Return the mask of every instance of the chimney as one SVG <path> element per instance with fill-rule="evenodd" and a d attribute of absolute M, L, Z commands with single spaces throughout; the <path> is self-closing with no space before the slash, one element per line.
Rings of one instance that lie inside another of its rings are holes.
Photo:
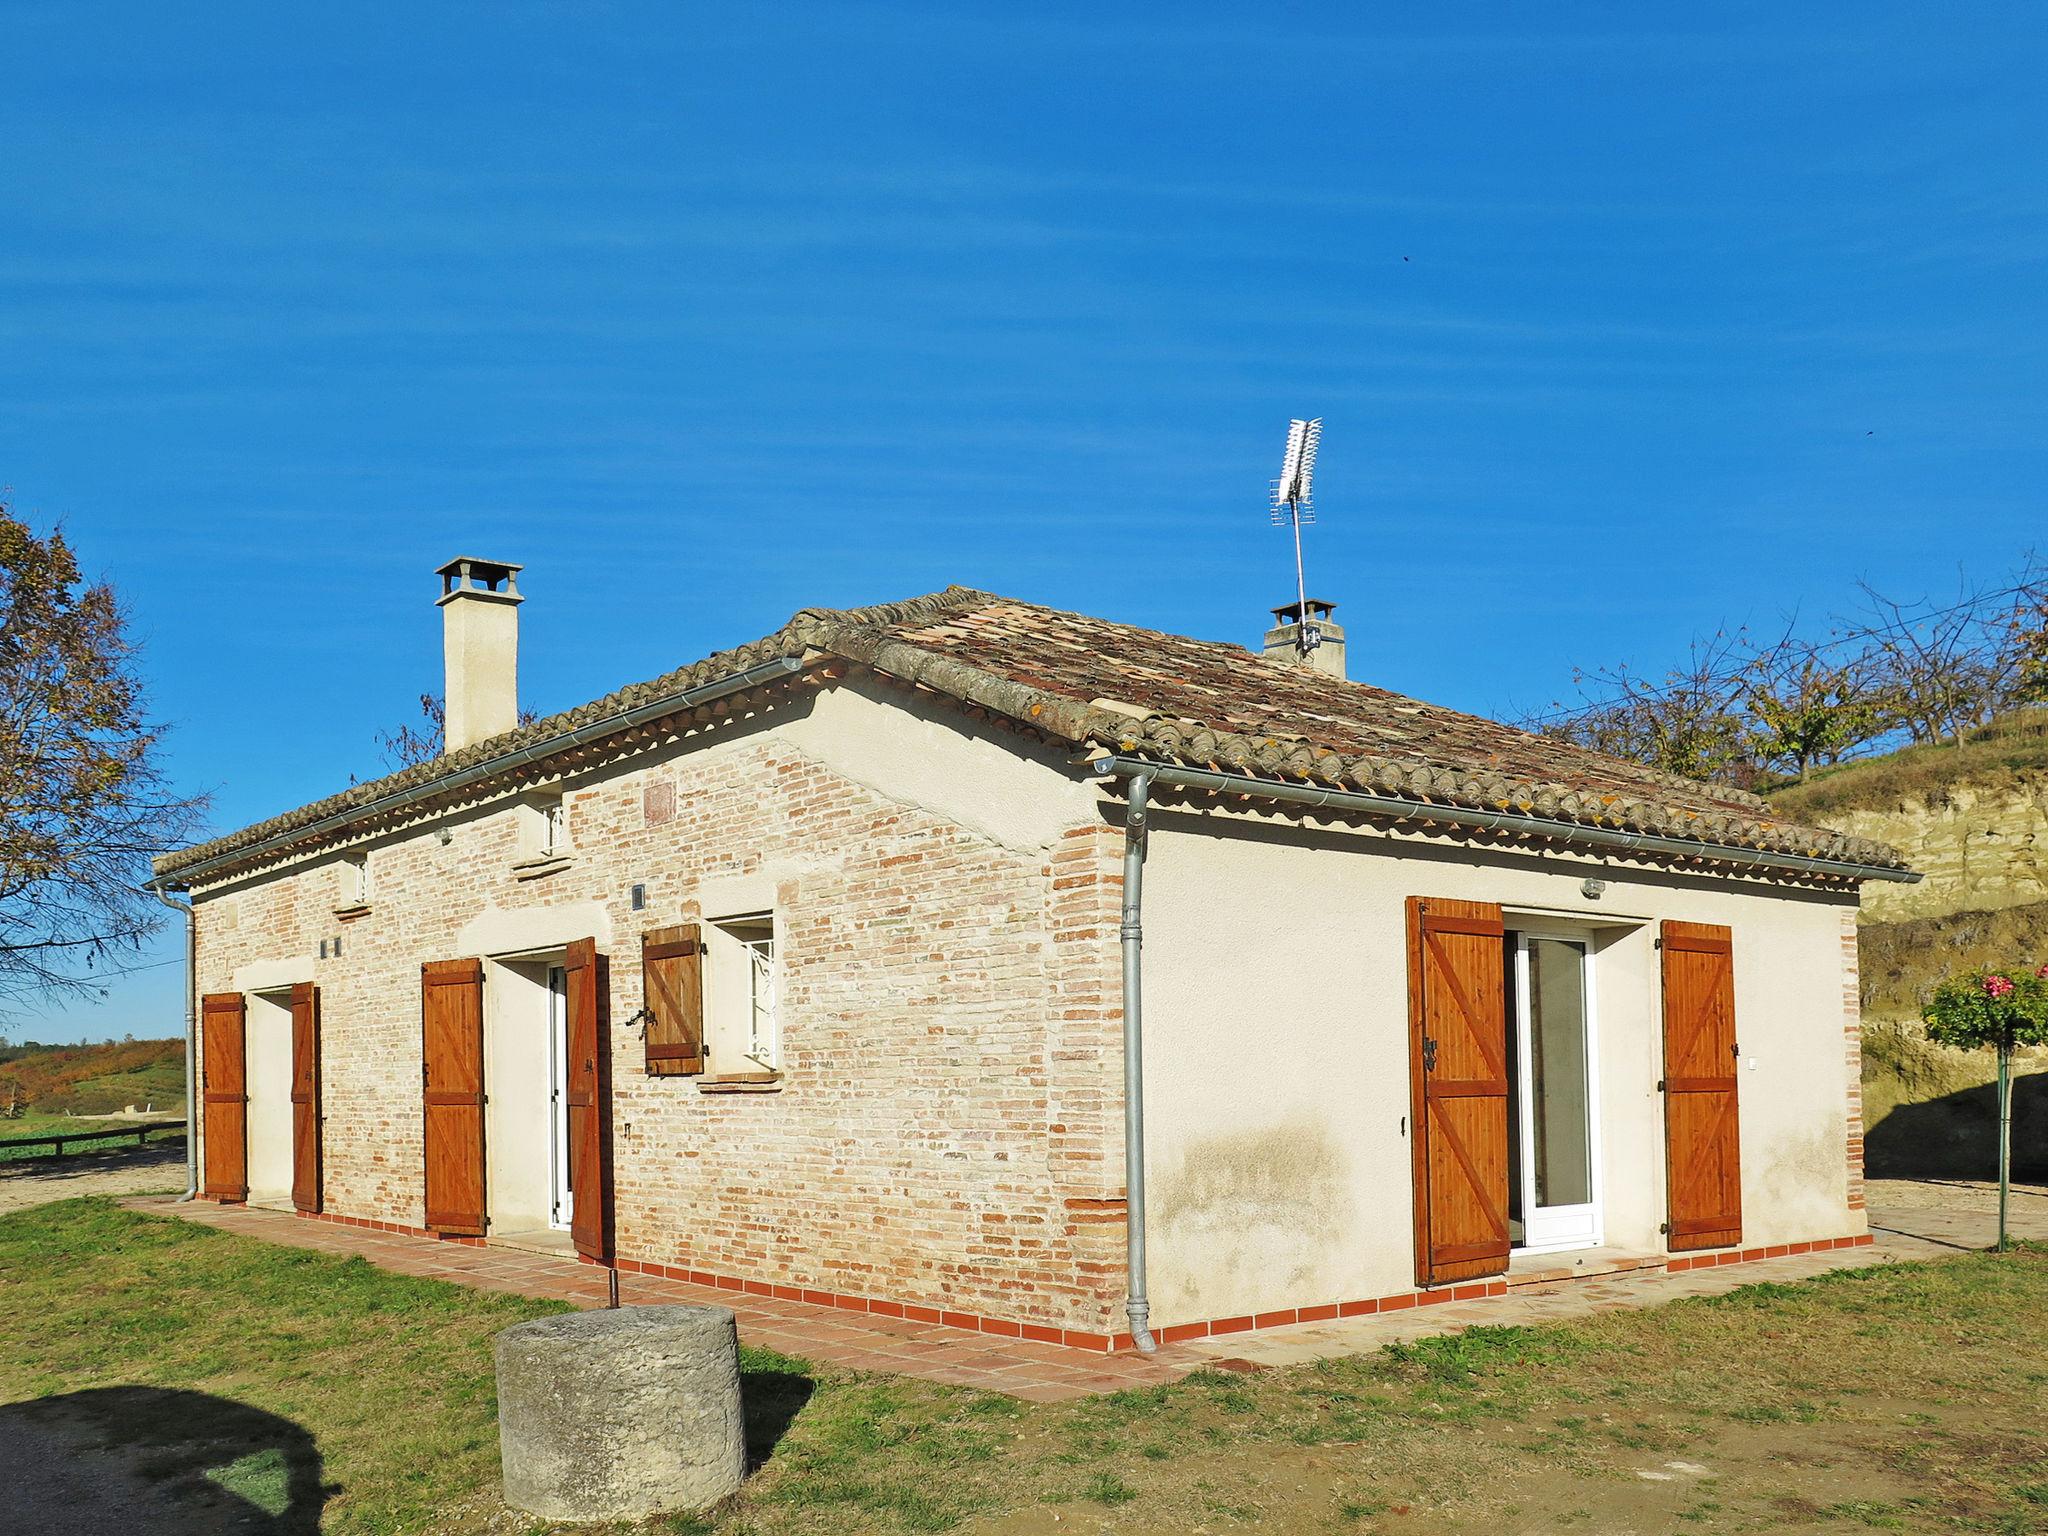
<path fill-rule="evenodd" d="M 1343 628 L 1330 620 L 1336 604 L 1323 600 L 1309 599 L 1304 603 L 1291 603 L 1272 609 L 1276 625 L 1264 634 L 1263 651 L 1264 659 L 1305 666 L 1340 679 L 1346 678 L 1346 646 Z"/>
<path fill-rule="evenodd" d="M 517 606 L 523 601 L 514 581 L 522 566 L 461 556 L 438 568 L 444 590 L 438 601 L 444 621 L 445 725 L 444 753 L 452 754 L 469 745 L 514 729 L 517 723 Z"/>

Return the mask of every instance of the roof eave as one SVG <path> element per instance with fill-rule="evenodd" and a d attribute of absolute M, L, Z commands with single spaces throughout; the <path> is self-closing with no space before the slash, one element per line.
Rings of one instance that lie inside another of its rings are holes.
<path fill-rule="evenodd" d="M 1512 809 L 1488 810 L 1292 781 L 1274 780 L 1117 753 L 1090 762 L 1089 773 L 1100 779 L 1130 778 L 1143 774 L 1160 784 L 1254 797 L 1404 821 L 1433 821 L 1474 829 L 1533 836 L 1612 853 L 1640 853 L 1840 879 L 1918 883 L 1924 876 L 1909 868 L 1630 830 L 1586 825 Z"/>

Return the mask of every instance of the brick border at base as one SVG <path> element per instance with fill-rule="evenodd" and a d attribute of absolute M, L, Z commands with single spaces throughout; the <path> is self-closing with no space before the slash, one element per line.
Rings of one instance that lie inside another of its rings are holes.
<path fill-rule="evenodd" d="M 676 1281 L 706 1288 L 1067 1347 L 1097 1353 L 1114 1353 L 1134 1348 L 1129 1332 L 1111 1335 L 987 1317 L 915 1304 L 894 1302 L 723 1275 L 620 1257 L 614 1263 L 619 1272 Z M 1164 1327 L 1153 1331 L 1157 1344 L 1166 1345 L 1277 1327 L 1349 1319 L 1447 1303 L 1500 1298 L 1521 1287 L 1500 1276 L 1429 1289 Z M 1626 1274 L 1661 1266 L 1668 1273 L 1870 1246 L 1874 1236 L 1866 1232 L 1847 1236 L 1734 1249 L 1675 1254 L 1645 1262 Z M 295 1216 L 367 1230 L 476 1247 L 489 1246 L 483 1237 L 443 1234 L 424 1228 L 324 1212 L 294 1211 Z M 1597 1275 L 1561 1277 L 1545 1284 L 1572 1284 L 1609 1276 L 1605 1271 Z M 598 1268 L 608 1267 L 579 1253 L 578 1262 Z"/>
<path fill-rule="evenodd" d="M 1496 1277 L 1366 1299 L 1281 1310 L 1260 1314 L 1170 1326 L 1154 1331 L 1158 1343 L 1170 1344 L 1267 1328 L 1368 1316 L 1445 1303 L 1498 1298 L 1522 1288 L 1506 1279 Z M 1653 1258 L 1624 1272 L 1639 1274 L 1656 1266 L 1673 1273 L 1734 1263 L 1867 1246 L 1874 1240 L 1868 1232 L 1849 1236 L 1742 1249 L 1673 1254 L 1661 1260 Z M 1610 1271 L 1594 1275 L 1563 1276 L 1542 1283 L 1569 1284 L 1610 1277 Z"/>
<path fill-rule="evenodd" d="M 932 1324 L 999 1337 L 1051 1344 L 1105 1354 L 1134 1347 L 1129 1332 L 1113 1335 L 993 1318 L 916 1304 L 894 1302 L 723 1275 L 625 1258 L 615 1260 L 618 1271 L 762 1297 L 791 1301 L 852 1312 Z M 602 1267 L 598 1261 L 579 1254 L 581 1262 Z"/>
<path fill-rule="evenodd" d="M 305 1219 L 328 1222 L 344 1226 L 396 1235 L 417 1237 L 435 1241 L 466 1246 L 481 1247 L 488 1246 L 487 1238 L 463 1234 L 449 1234 L 423 1227 L 405 1225 L 372 1219 L 353 1217 L 335 1213 L 294 1210 L 292 1214 Z"/>
<path fill-rule="evenodd" d="M 956 1328 L 1008 1338 L 1021 1338 L 1107 1354 L 1134 1348 L 1129 1332 L 1110 1335 L 984 1317 L 943 1309 L 859 1297 L 621 1258 L 616 1265 L 621 1272 L 679 1281 L 704 1287 Z M 1154 1331 L 1155 1341 L 1163 1345 L 1298 1324 L 1348 1319 L 1440 1304 L 1503 1297 L 1518 1287 L 1505 1278 L 1489 1278 L 1431 1289 L 1163 1327 Z M 1646 1261 L 1627 1273 L 1660 1266 L 1671 1274 L 1730 1264 L 1867 1246 L 1874 1240 L 1868 1232 L 1848 1236 L 1747 1248 L 1676 1254 Z M 1606 1277 L 1602 1275 L 1561 1277 L 1544 1283 L 1569 1283 Z M 599 1262 L 579 1255 L 586 1264 Z"/>

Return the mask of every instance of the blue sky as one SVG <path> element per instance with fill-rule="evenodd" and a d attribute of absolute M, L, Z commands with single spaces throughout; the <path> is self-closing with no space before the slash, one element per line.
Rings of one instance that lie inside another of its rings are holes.
<path fill-rule="evenodd" d="M 1959 561 L 1991 574 L 2042 535 L 2048 22 L 2029 6 L 1470 7 L 1095 6 L 123 6 L 0 2 L 0 479 L 20 513 L 58 521 L 129 600 L 181 782 L 214 791 L 222 829 L 318 797 L 379 766 L 373 739 L 439 681 L 433 565 L 461 551 L 525 562 L 524 701 L 548 712 L 773 628 L 797 607 L 878 601 L 960 582 L 1175 631 L 1250 642 L 1292 575 L 1261 506 L 1290 414 L 1327 417 L 1310 585 L 1341 601 L 1355 676 L 1482 712 L 1543 704 L 1583 661 L 1662 662 L 1698 628 L 1837 603 L 1858 575 L 1906 592 L 1948 585 Z M 0 1024 L 42 1038 L 174 1030 L 178 973 L 170 934 L 96 1007 Z"/>

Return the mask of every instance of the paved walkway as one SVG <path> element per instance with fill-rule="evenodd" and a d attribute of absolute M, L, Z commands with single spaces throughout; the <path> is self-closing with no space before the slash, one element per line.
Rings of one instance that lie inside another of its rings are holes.
<path fill-rule="evenodd" d="M 1208 1362 L 1177 1348 L 1153 1356 L 1095 1354 L 1074 1348 L 970 1333 L 965 1330 L 622 1273 L 619 1293 L 624 1304 L 687 1303 L 725 1306 L 735 1311 L 744 1343 L 847 1369 L 902 1374 L 1044 1402 L 1065 1400 L 1171 1381 Z M 265 1240 L 345 1256 L 361 1256 L 382 1268 L 490 1289 L 563 1300 L 580 1307 L 601 1307 L 607 1300 L 606 1270 L 570 1259 L 496 1245 L 479 1247 L 364 1229 L 267 1210 L 197 1202 L 183 1206 L 162 1197 L 125 1202 L 136 1210 L 175 1216 Z"/>
<path fill-rule="evenodd" d="M 904 1374 L 1041 1401 L 1057 1401 L 1166 1382 L 1203 1367 L 1259 1368 L 1367 1352 L 1392 1343 L 1481 1325 L 1540 1324 L 1726 1291 L 1757 1282 L 1794 1280 L 1837 1269 L 1935 1257 L 1989 1245 L 1995 1235 L 1995 1200 L 1985 1200 L 1983 1186 L 1957 1182 L 1889 1185 L 1871 1210 L 1872 1246 L 1671 1273 L 1654 1267 L 1561 1282 L 1517 1285 L 1508 1296 L 1334 1322 L 1281 1327 L 1165 1347 L 1153 1356 L 1091 1354 L 1080 1350 L 633 1275 L 621 1276 L 621 1299 L 627 1303 L 682 1302 L 732 1307 L 746 1343 L 846 1369 Z M 161 1197 L 128 1201 L 129 1205 L 292 1246 L 364 1258 L 390 1270 L 595 1307 L 606 1301 L 605 1271 L 548 1253 L 500 1246 L 472 1247 L 309 1220 L 284 1212 L 203 1204 L 179 1205 Z M 2018 1236 L 2048 1240 L 2048 1189 L 2015 1190 L 2013 1227 Z"/>
<path fill-rule="evenodd" d="M 1996 1189 L 1966 1182 L 1889 1181 L 1884 1204 L 1873 1203 L 1869 1215 L 1874 1242 L 1870 1246 L 1671 1273 L 1657 1267 L 1560 1283 L 1516 1286 L 1507 1297 L 1240 1335 L 1179 1346 L 1215 1363 L 1226 1358 L 1255 1366 L 1279 1366 L 1366 1352 L 1390 1344 L 1482 1325 L 1536 1325 L 1565 1321 L 1619 1308 L 1649 1306 L 1688 1297 L 1716 1295 L 1757 1282 L 1798 1280 L 1829 1271 L 1937 1257 L 1990 1246 L 1996 1238 Z M 2013 1191 L 2011 1227 L 2016 1236 L 2048 1241 L 2048 1189 L 2038 1187 Z"/>

